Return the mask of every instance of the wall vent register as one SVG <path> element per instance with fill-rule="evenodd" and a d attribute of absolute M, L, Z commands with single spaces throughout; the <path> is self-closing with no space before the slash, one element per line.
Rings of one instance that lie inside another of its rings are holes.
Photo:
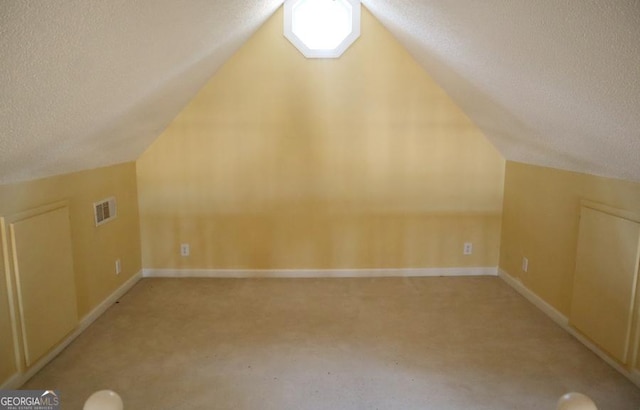
<path fill-rule="evenodd" d="M 116 218 L 117 214 L 117 210 L 116 201 L 115 197 L 112 197 L 93 203 L 94 209 L 94 213 L 95 223 L 97 227 L 112 220 Z"/>

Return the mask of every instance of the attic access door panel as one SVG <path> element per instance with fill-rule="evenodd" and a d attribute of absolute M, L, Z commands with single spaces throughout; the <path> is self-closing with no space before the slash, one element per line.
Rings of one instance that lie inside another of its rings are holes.
<path fill-rule="evenodd" d="M 625 217 L 604 210 L 583 206 L 581 212 L 573 296 L 570 317 L 571 324 L 621 363 L 627 362 L 639 256 L 640 223 Z"/>
<path fill-rule="evenodd" d="M 70 226 L 68 207 L 64 205 L 44 208 L 28 212 L 16 218 L 9 225 L 13 269 L 16 280 L 17 295 L 22 334 L 22 341 L 26 365 L 30 366 L 45 354 L 77 326 L 77 313 Z"/>

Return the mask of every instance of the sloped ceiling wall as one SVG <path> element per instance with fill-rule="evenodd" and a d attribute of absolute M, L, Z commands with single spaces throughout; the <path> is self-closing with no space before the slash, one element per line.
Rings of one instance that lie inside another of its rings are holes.
<path fill-rule="evenodd" d="M 282 0 L 209 0 L 65 1 L 9 0 L 0 4 L 0 183 L 8 183 L 135 160 L 153 141 L 219 66 L 282 4 Z M 423 0 L 363 0 L 363 4 L 407 47 L 416 59 L 476 123 L 507 159 L 640 182 L 640 0 L 598 1 L 517 0 L 455 1 Z"/>
<path fill-rule="evenodd" d="M 363 3 L 394 33 L 422 65 L 485 133 L 508 160 L 640 181 L 640 0 L 601 1 L 515 0 L 466 1 L 410 0 L 382 1 L 370 0 Z"/>
<path fill-rule="evenodd" d="M 7 183 L 136 160 L 218 68 L 283 2 L 276 0 L 236 0 L 222 1 L 200 0 L 51 0 L 7 0 L 0 3 L 0 183 Z"/>

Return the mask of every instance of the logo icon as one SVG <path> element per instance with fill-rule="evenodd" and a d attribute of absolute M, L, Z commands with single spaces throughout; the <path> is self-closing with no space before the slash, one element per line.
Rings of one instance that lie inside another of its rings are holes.
<path fill-rule="evenodd" d="M 0 410 L 60 410 L 60 402 L 59 393 L 52 390 L 45 390 L 44 392 L 41 390 L 0 390 Z"/>

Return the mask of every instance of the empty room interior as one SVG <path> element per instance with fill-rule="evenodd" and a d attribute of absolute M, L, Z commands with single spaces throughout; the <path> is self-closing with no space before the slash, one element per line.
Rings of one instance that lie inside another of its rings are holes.
<path fill-rule="evenodd" d="M 79 409 L 95 391 L 113 390 L 128 409 L 555 409 L 563 394 L 583 393 L 600 409 L 640 409 L 640 299 L 637 291 L 640 260 L 640 1 L 592 1 L 277 0 L 3 1 L 0 11 L 0 390 L 55 390 L 64 408 Z"/>

